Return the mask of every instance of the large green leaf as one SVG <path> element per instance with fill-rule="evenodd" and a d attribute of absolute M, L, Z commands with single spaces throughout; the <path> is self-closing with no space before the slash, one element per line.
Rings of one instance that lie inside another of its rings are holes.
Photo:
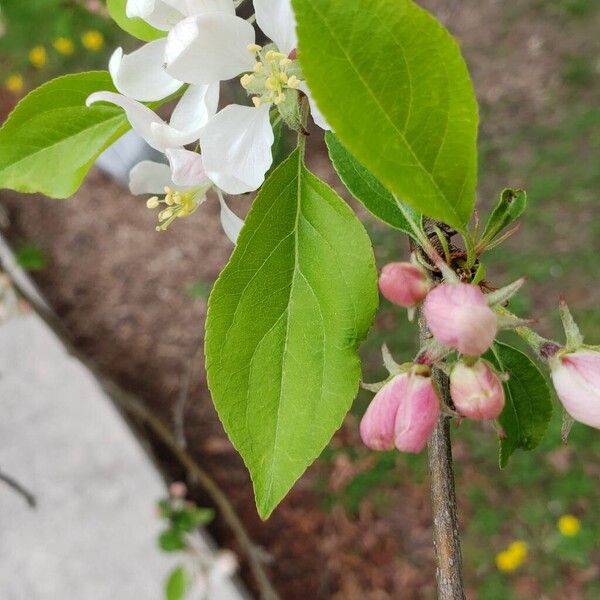
<path fill-rule="evenodd" d="M 335 169 L 343 183 L 356 199 L 360 201 L 371 213 L 386 223 L 410 235 L 414 235 L 413 229 L 407 220 L 398 200 L 360 163 L 351 155 L 332 132 L 327 132 L 325 138 L 330 158 Z M 403 210 L 411 212 L 415 222 L 419 222 L 420 216 L 414 213 L 413 209 L 405 206 Z"/>
<path fill-rule="evenodd" d="M 107 0 L 107 4 L 109 12 L 114 21 L 126 32 L 143 41 L 152 41 L 165 36 L 166 32 L 158 30 L 151 26 L 143 20 L 139 18 L 129 18 L 126 14 L 126 6 L 127 0 Z"/>
<path fill-rule="evenodd" d="M 351 210 L 334 191 L 305 169 L 300 151 L 296 150 L 270 176 L 255 201 L 230 262 L 213 288 L 209 303 L 206 340 L 206 360 L 209 385 L 218 413 L 231 440 L 242 456 L 252 476 L 259 515 L 266 519 L 305 470 L 319 455 L 341 424 L 357 392 L 360 376 L 360 365 L 357 349 L 371 325 L 378 303 L 376 272 L 372 249 L 366 232 Z"/>
<path fill-rule="evenodd" d="M 499 370 L 508 374 L 510 378 L 504 384 L 506 399 L 506 406 L 499 419 L 505 435 L 500 443 L 500 465 L 505 468 L 510 457 L 517 449 L 534 450 L 543 439 L 552 415 L 552 401 L 549 388 L 543 375 L 533 361 L 524 353 L 508 345 L 496 342 L 486 356 Z"/>
<path fill-rule="evenodd" d="M 306 79 L 319 107 L 347 149 L 394 194 L 424 214 L 450 224 L 463 231 L 474 209 L 477 163 L 476 149 L 478 120 L 478 111 L 471 80 L 457 43 L 437 20 L 410 0 L 293 0 L 298 22 L 299 56 Z"/>
<path fill-rule="evenodd" d="M 27 193 L 39 192 L 55 198 L 66 198 L 74 193 L 97 158 L 108 146 L 129 129 L 129 124 L 122 110 L 114 106 L 96 105 L 90 108 L 85 106 L 86 99 L 91 93 L 102 90 L 115 91 L 109 74 L 102 71 L 63 76 L 43 85 L 26 96 L 17 106 L 0 129 L 0 187 Z"/>

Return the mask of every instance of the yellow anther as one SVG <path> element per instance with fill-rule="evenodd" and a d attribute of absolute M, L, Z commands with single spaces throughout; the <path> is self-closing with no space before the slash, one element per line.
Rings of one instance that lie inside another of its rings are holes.
<path fill-rule="evenodd" d="M 257 54 L 261 49 L 261 46 L 257 44 L 249 44 L 247 47 L 248 51 L 253 54 Z"/>
<path fill-rule="evenodd" d="M 256 96 L 255 95 L 252 99 L 252 101 L 254 105 L 256 108 L 260 107 L 262 103 L 262 99 L 260 97 Z"/>
<path fill-rule="evenodd" d="M 264 64 L 261 62 L 257 62 L 254 66 L 253 71 L 256 73 L 260 73 L 262 72 L 264 68 Z"/>
<path fill-rule="evenodd" d="M 152 209 L 158 208 L 158 207 L 160 203 L 159 199 L 156 195 L 148 200 L 146 204 L 147 208 Z"/>
<path fill-rule="evenodd" d="M 287 68 L 293 61 L 290 59 L 286 57 L 282 59 L 281 59 L 279 63 L 279 66 L 283 69 Z"/>
<path fill-rule="evenodd" d="M 274 100 L 274 104 L 278 105 L 284 102 L 286 97 L 286 96 L 284 92 L 280 92 Z"/>
<path fill-rule="evenodd" d="M 240 80 L 241 84 L 244 88 L 246 88 L 254 81 L 255 77 L 254 75 L 250 74 L 246 74 L 242 76 Z"/>
<path fill-rule="evenodd" d="M 294 89 L 298 89 L 300 85 L 301 82 L 299 78 L 294 75 L 293 75 L 288 78 L 287 82 L 287 86 L 290 88 Z"/>
<path fill-rule="evenodd" d="M 284 85 L 288 83 L 288 81 L 289 77 L 283 72 L 282 71 L 279 75 L 279 79 Z"/>
<path fill-rule="evenodd" d="M 265 58 L 270 62 L 279 61 L 285 58 L 287 58 L 285 54 L 273 50 L 269 50 L 266 54 Z"/>
<path fill-rule="evenodd" d="M 271 75 L 265 82 L 265 86 L 267 90 L 272 91 L 278 90 L 280 82 L 279 83 L 279 79 L 277 76 Z"/>
<path fill-rule="evenodd" d="M 173 210 L 169 208 L 164 210 L 159 213 L 159 220 L 162 221 L 166 220 L 172 217 L 173 215 Z"/>

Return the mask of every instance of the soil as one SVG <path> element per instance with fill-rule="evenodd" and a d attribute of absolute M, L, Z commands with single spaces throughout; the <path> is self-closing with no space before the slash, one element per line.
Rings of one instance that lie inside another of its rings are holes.
<path fill-rule="evenodd" d="M 284 600 L 324 599 L 345 600 L 427 599 L 434 596 L 434 570 L 430 531 L 431 520 L 427 482 L 416 484 L 407 476 L 407 484 L 390 492 L 387 501 L 403 506 L 402 510 L 382 515 L 366 501 L 357 517 L 349 517 L 340 506 L 329 512 L 322 510 L 315 488 L 324 477 L 331 491 L 369 463 L 348 464 L 340 457 L 331 465 L 318 464 L 310 469 L 266 524 L 259 521 L 253 503 L 251 485 L 243 465 L 226 438 L 211 403 L 202 366 L 203 325 L 206 314 L 206 300 L 192 299 L 186 290 L 197 281 L 213 282 L 233 249 L 218 225 L 218 203 L 212 199 L 193 216 L 163 233 L 154 232 L 155 214 L 99 172 L 94 171 L 73 199 L 64 202 L 6 192 L 0 194 L 1 205 L 6 211 L 7 235 L 14 244 L 33 239 L 49 259 L 49 266 L 35 275 L 36 282 L 69 329 L 73 342 L 124 388 L 137 394 L 163 419 L 174 424 L 176 411 L 182 407 L 185 435 L 190 451 L 227 492 L 255 541 L 271 555 L 270 575 Z M 560 93 L 559 64 L 564 48 L 559 20 L 519 19 L 519 11 L 526 12 L 529 1 L 500 2 L 496 0 L 424 1 L 458 36 L 467 57 L 486 118 L 482 136 L 502 136 L 520 123 L 555 118 L 550 98 Z M 321 152 L 312 161 L 313 169 L 343 192 Z M 351 443 L 356 437 L 356 424 L 351 415 L 334 443 Z M 220 543 L 236 548 L 230 534 L 221 522 L 214 529 Z M 173 478 L 182 476 L 163 449 L 156 449 Z M 250 200 L 242 197 L 231 204 L 242 215 Z M 501 189 L 491 180 L 483 181 L 483 192 Z"/>

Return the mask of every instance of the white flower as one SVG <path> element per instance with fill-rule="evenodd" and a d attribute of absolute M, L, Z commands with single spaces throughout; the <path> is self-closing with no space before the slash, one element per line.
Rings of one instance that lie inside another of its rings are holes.
<path fill-rule="evenodd" d="M 272 162 L 271 146 L 274 140 L 270 118 L 271 107 L 275 106 L 286 121 L 296 127 L 299 90 L 308 96 L 314 120 L 321 128 L 330 129 L 318 110 L 301 75 L 297 62 L 289 56 L 296 47 L 295 20 L 290 0 L 254 0 L 257 23 L 275 43 L 264 48 L 256 45 L 254 28 L 246 21 L 232 14 L 207 13 L 186 18 L 170 30 L 165 52 L 167 73 L 178 80 L 194 84 L 226 80 L 244 73 L 241 83 L 251 97 L 255 107 L 228 106 L 211 119 L 201 132 L 200 139 L 204 163 L 207 173 L 216 184 L 227 193 L 236 194 L 255 190 L 261 185 Z"/>
<path fill-rule="evenodd" d="M 89 96 L 86 103 L 89 106 L 97 102 L 108 102 L 123 108 L 133 129 L 152 147 L 159 151 L 163 152 L 171 148 L 180 148 L 186 145 L 198 141 L 201 130 L 216 112 L 219 98 L 219 84 L 190 86 L 181 98 L 173 112 L 169 124 L 165 123 L 157 114 L 143 104 L 125 96 L 110 92 L 97 92 Z"/>
<path fill-rule="evenodd" d="M 149 102 L 163 99 L 174 93 L 182 86 L 183 82 L 166 73 L 164 66 L 167 37 L 148 43 L 127 56 L 120 47 L 115 51 L 109 62 L 109 70 L 116 88 L 121 94 L 140 101 Z M 194 16 L 214 13 L 218 14 L 235 16 L 234 0 L 128 0 L 126 7 L 127 17 L 139 17 L 158 29 L 169 31 L 181 21 Z M 201 83 L 214 83 L 216 79 Z"/>
<path fill-rule="evenodd" d="M 206 194 L 213 187 L 213 183 L 207 176 L 204 170 L 201 155 L 184 149 L 170 149 L 166 152 L 170 165 L 148 161 L 144 161 L 135 166 L 130 173 L 130 190 L 134 195 L 155 194 L 147 203 L 148 208 L 157 208 L 162 205 L 157 230 L 166 230 L 175 219 L 186 217 L 194 213 L 198 207 L 206 201 Z M 243 222 L 226 204 L 221 191 L 216 189 L 221 206 L 221 221 L 224 232 L 233 243 L 237 241 Z M 163 194 L 165 199 L 159 199 Z"/>

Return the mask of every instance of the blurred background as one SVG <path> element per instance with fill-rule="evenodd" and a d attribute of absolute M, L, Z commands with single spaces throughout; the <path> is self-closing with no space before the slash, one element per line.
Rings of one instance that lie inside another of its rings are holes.
<path fill-rule="evenodd" d="M 203 324 L 208 293 L 232 249 L 218 225 L 218 203 L 210 203 L 165 233 L 155 233 L 154 214 L 101 171 L 94 171 L 74 198 L 64 202 L 0 191 L 0 224 L 21 265 L 33 278 L 63 321 L 75 346 L 167 423 L 180 423 L 190 451 L 228 495 L 253 537 L 273 557 L 267 569 L 283 599 L 429 599 L 435 594 L 426 457 L 368 453 L 359 443 L 356 424 L 369 398 L 361 395 L 341 431 L 267 524 L 257 520 L 247 473 L 225 437 L 211 403 L 202 366 Z M 522 187 L 529 192 L 530 204 L 519 233 L 489 257 L 489 280 L 502 285 L 524 274 L 530 281 L 518 298 L 517 312 L 538 318 L 542 333 L 559 339 L 558 296 L 564 292 L 590 343 L 600 343 L 600 208 L 600 0 L 425 0 L 421 3 L 443 21 L 459 40 L 472 72 L 481 108 L 479 208 L 485 215 L 504 187 Z M 504 471 L 499 471 L 496 433 L 488 426 L 467 422 L 453 432 L 465 570 L 469 598 L 487 600 L 556 599 L 600 599 L 600 433 L 576 424 L 567 447 L 560 440 L 561 413 L 557 410 L 543 445 L 533 453 L 518 452 Z M 0 116 L 3 120 L 16 101 L 29 90 L 61 73 L 105 67 L 114 46 L 135 47 L 135 41 L 112 25 L 100 0 L 0 0 Z M 379 348 L 385 340 L 401 363 L 413 357 L 415 332 L 402 311 L 384 303 L 363 352 L 366 382 L 383 378 Z M 407 242 L 352 204 L 363 218 L 375 245 L 379 265 L 408 256 Z M 149 443 L 167 480 L 185 475 L 171 454 L 142 427 L 136 433 Z M 309 153 L 312 169 L 348 197 L 330 167 L 322 142 L 314 134 Z M 235 540 L 218 516 L 210 529 L 221 546 L 237 550 Z M 233 208 L 243 215 L 251 198 L 234 199 Z M 199 504 L 209 502 L 199 486 L 192 489 Z M 252 590 L 253 583 L 244 563 L 241 572 Z"/>

